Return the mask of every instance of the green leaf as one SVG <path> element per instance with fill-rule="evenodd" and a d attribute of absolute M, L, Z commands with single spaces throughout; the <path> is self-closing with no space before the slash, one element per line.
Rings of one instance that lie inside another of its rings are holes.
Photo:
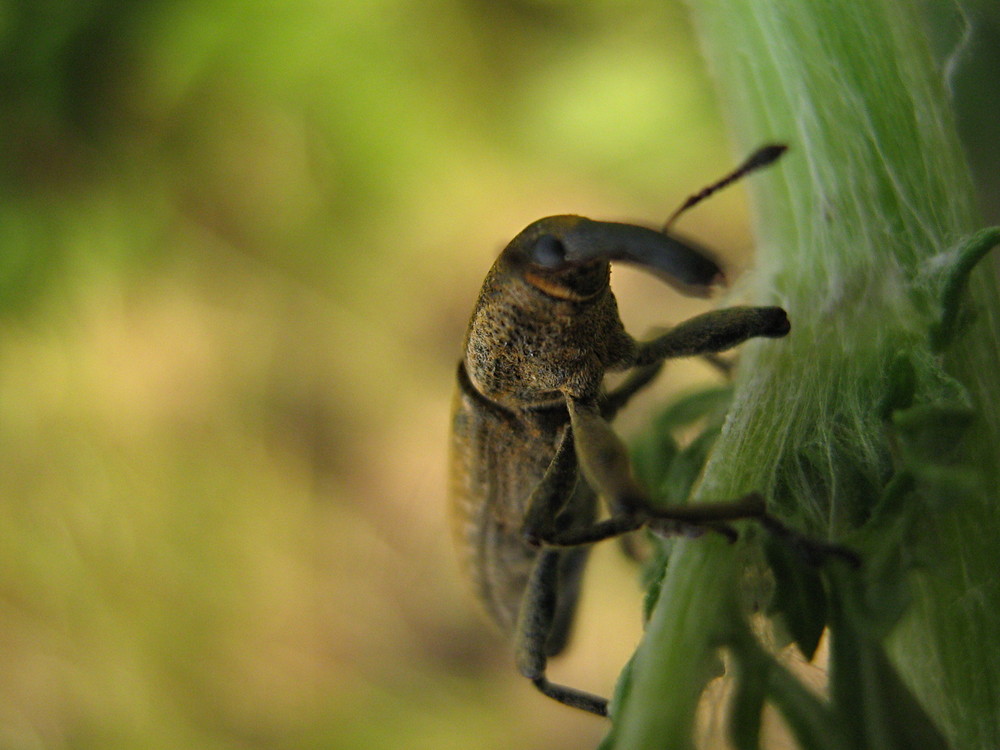
<path fill-rule="evenodd" d="M 612 697 L 609 703 L 610 714 L 613 721 L 615 709 L 627 699 L 630 692 L 633 665 L 635 656 L 633 655 L 624 666 L 618 677 Z M 606 741 L 611 738 L 609 736 Z"/>
<path fill-rule="evenodd" d="M 720 433 L 720 427 L 710 427 L 705 430 L 674 456 L 665 475 L 657 487 L 656 495 L 672 503 L 684 502 L 689 496 L 693 487 L 703 471 L 709 453 Z"/>
<path fill-rule="evenodd" d="M 861 551 L 863 559 L 863 575 L 867 617 L 866 627 L 872 637 L 885 638 L 901 619 L 912 598 L 909 572 L 923 561 L 918 558 L 918 550 L 922 549 L 917 538 L 917 525 L 927 510 L 925 501 L 916 491 L 917 485 L 914 476 L 909 471 L 902 471 L 892 478 L 883 491 L 869 521 L 847 540 L 850 546 Z"/>
<path fill-rule="evenodd" d="M 691 476 L 690 464 L 704 459 L 686 449 L 683 467 L 673 468 L 673 463 L 682 451 L 673 433 L 678 430 L 690 427 L 700 420 L 707 419 L 712 424 L 720 422 L 731 397 L 731 389 L 727 387 L 702 389 L 678 398 L 656 416 L 649 430 L 632 442 L 631 450 L 633 467 L 636 477 L 647 487 L 657 491 L 666 482 L 675 483 L 679 479 L 666 479 L 670 471 L 679 472 L 685 477 Z M 683 479 L 674 486 L 682 488 L 680 494 L 670 494 L 666 496 L 676 502 L 684 499 L 693 480 Z M 697 473 L 701 471 L 701 464 L 697 464 Z"/>
<path fill-rule="evenodd" d="M 930 717 L 901 679 L 886 654 L 882 642 L 869 630 L 870 615 L 866 612 L 864 587 L 860 572 L 840 565 L 832 565 L 827 568 L 831 592 L 831 645 L 830 688 L 835 713 L 845 729 L 853 747 L 892 750 L 919 748 L 923 750 L 946 750 L 949 745 Z"/>
<path fill-rule="evenodd" d="M 654 422 L 656 431 L 672 432 L 675 430 L 689 426 L 706 417 L 721 416 L 730 403 L 732 396 L 732 388 L 728 386 L 720 387 L 701 389 L 680 397 L 659 413 Z"/>
<path fill-rule="evenodd" d="M 644 566 L 643 575 L 643 583 L 646 592 L 643 603 L 643 623 L 647 622 L 657 602 L 660 590 L 669 560 L 672 544 L 661 538 L 657 538 L 653 541 L 656 552 L 652 559 Z"/>
<path fill-rule="evenodd" d="M 817 568 L 804 560 L 785 540 L 768 535 L 765 540 L 765 553 L 775 579 L 775 591 L 771 606 L 772 611 L 781 614 L 791 636 L 806 659 L 811 661 L 814 655 L 826 624 L 827 610 L 827 599 L 823 581 Z"/>
<path fill-rule="evenodd" d="M 734 658 L 736 684 L 730 709 L 729 730 L 730 741 L 737 750 L 755 750 L 759 748 L 762 717 L 766 698 L 770 664 L 766 659 L 760 658 L 756 651 L 750 652 L 745 651 Z"/>
<path fill-rule="evenodd" d="M 803 750 L 860 750 L 847 741 L 842 724 L 826 704 L 813 694 L 783 666 L 775 662 L 770 671 L 769 678 L 769 696 L 785 719 Z"/>
<path fill-rule="evenodd" d="M 632 441 L 630 454 L 633 470 L 637 479 L 647 488 L 657 488 L 664 479 L 671 463 L 680 449 L 677 443 L 668 432 L 657 429 L 652 429 L 643 434 L 639 438 Z"/>
<path fill-rule="evenodd" d="M 855 750 L 845 740 L 844 734 L 828 703 L 812 692 L 754 638 L 743 621 L 731 630 L 727 642 L 733 658 L 737 683 L 733 701 L 730 731 L 730 739 L 739 750 L 750 750 L 758 747 L 761 716 L 764 696 L 780 711 L 802 750 Z"/>
<path fill-rule="evenodd" d="M 1000 242 L 1000 227 L 991 227 L 975 233 L 959 246 L 953 254 L 947 266 L 941 296 L 941 316 L 931 331 L 930 339 L 932 348 L 937 351 L 943 350 L 954 340 L 961 327 L 961 306 L 970 273 L 983 257 Z"/>
<path fill-rule="evenodd" d="M 908 461 L 919 466 L 928 462 L 939 465 L 948 462 L 960 451 L 965 434 L 975 418 L 975 412 L 965 405 L 932 403 L 917 405 L 893 414 L 892 421 Z"/>
<path fill-rule="evenodd" d="M 917 380 L 916 370 L 908 353 L 896 352 L 886 372 L 886 392 L 879 410 L 881 415 L 884 420 L 890 419 L 894 411 L 907 408 L 912 405 L 916 390 Z"/>

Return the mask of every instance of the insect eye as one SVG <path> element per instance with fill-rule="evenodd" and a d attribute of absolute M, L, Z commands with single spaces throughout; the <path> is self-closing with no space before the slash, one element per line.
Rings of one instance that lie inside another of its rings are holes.
<path fill-rule="evenodd" d="M 549 234 L 543 234 L 535 240 L 530 252 L 530 258 L 532 262 L 538 265 L 549 268 L 554 268 L 562 265 L 565 261 L 565 248 L 562 242 L 554 236 Z"/>

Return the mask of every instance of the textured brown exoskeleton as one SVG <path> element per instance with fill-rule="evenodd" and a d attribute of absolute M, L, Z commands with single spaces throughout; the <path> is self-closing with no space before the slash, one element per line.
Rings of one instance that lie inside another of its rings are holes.
<path fill-rule="evenodd" d="M 632 477 L 627 451 L 608 423 L 629 398 L 654 378 L 665 359 L 722 352 L 752 337 L 783 337 L 791 325 L 780 307 L 737 307 L 700 314 L 648 342 L 637 342 L 624 329 L 610 285 L 610 260 L 636 264 L 690 293 L 704 296 L 723 274 L 708 254 L 668 233 L 632 225 L 594 221 L 576 216 L 553 216 L 531 223 L 504 249 L 487 276 L 471 320 L 460 365 L 453 417 L 451 488 L 457 542 L 479 598 L 501 630 L 515 640 L 518 668 L 545 694 L 571 706 L 606 716 L 607 700 L 546 680 L 546 661 L 566 646 L 589 544 L 649 525 L 674 522 L 726 529 L 721 521 L 765 515 L 759 495 L 722 503 L 653 507 L 646 492 Z M 785 147 L 767 146 L 757 152 L 735 172 L 690 198 L 672 217 L 745 173 L 775 161 Z M 602 389 L 606 372 L 634 370 L 617 390 Z M 598 521 L 597 495 L 607 504 L 610 516 Z"/>

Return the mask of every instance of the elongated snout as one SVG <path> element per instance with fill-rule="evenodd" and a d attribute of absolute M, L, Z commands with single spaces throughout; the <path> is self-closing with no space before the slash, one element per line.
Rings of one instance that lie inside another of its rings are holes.
<path fill-rule="evenodd" d="M 619 261 L 635 265 L 651 272 L 683 292 L 695 296 L 707 296 L 713 285 L 725 281 L 721 269 L 706 250 L 670 234 L 635 225 L 582 219 L 566 229 L 562 238 L 565 249 L 565 260 L 573 264 L 597 260 Z"/>

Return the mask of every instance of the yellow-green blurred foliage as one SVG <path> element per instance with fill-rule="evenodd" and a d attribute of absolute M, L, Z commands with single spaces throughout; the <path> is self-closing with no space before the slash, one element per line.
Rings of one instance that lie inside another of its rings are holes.
<path fill-rule="evenodd" d="M 605 724 L 548 702 L 516 676 L 508 649 L 484 626 L 461 585 L 447 534 L 444 467 L 452 374 L 469 310 L 486 269 L 504 242 L 535 217 L 563 211 L 655 223 L 688 194 L 733 164 L 686 17 L 673 3 L 539 0 L 284 0 L 7 0 L 0 16 L 0 748 L 574 748 L 594 744 Z M 632 570 L 610 551 L 598 553 L 573 654 L 553 667 L 559 678 L 606 694 L 639 633 L 639 596 Z M 699 309 L 657 283 L 616 273 L 626 321 L 637 333 Z M 748 247 L 740 195 L 734 191 L 685 219 L 685 229 L 720 250 L 730 264 Z"/>

